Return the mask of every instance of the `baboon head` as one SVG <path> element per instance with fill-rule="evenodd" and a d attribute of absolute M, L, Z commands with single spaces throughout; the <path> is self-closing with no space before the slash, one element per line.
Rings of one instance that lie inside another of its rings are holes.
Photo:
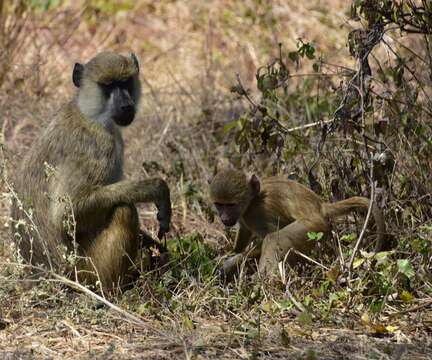
<path fill-rule="evenodd" d="M 139 66 L 137 58 L 133 53 L 129 56 L 125 56 L 110 52 L 102 52 L 85 64 L 76 63 L 73 70 L 73 83 L 78 88 L 77 103 L 82 113 L 90 119 L 100 122 L 105 125 L 109 125 L 113 121 L 120 126 L 127 126 L 132 122 L 135 116 L 140 95 Z"/>
<path fill-rule="evenodd" d="M 234 226 L 246 210 L 251 202 L 260 192 L 260 183 L 257 177 L 253 174 L 249 180 L 243 172 L 232 169 L 225 169 L 216 174 L 215 176 L 210 182 L 210 196 L 219 214 L 221 220 L 224 225 L 229 227 Z"/>

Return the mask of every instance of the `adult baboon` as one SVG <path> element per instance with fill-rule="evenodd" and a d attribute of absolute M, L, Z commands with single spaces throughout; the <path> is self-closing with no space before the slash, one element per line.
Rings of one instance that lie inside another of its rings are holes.
<path fill-rule="evenodd" d="M 245 249 L 254 240 L 256 248 L 248 255 L 259 259 L 259 270 L 264 273 L 274 270 L 278 261 L 282 260 L 290 250 L 297 250 L 306 254 L 313 247 L 314 241 L 308 241 L 308 232 L 328 232 L 330 219 L 347 214 L 357 209 L 367 209 L 369 205 L 369 199 L 362 197 L 354 197 L 334 203 L 326 203 L 316 194 L 305 186 L 282 177 L 271 177 L 263 179 L 261 183 L 254 174 L 249 180 L 243 172 L 232 169 L 224 169 L 217 174 L 210 183 L 210 194 L 213 202 L 217 209 L 222 222 L 229 227 L 239 222 L 240 226 L 234 247 L 235 254 L 226 260 L 222 269 L 225 275 L 229 278 L 249 253 Z M 372 211 L 377 227 L 378 236 L 376 250 L 380 249 L 384 244 L 385 225 L 382 213 L 374 203 Z M 292 263 L 296 261 L 296 257 L 293 252 L 288 255 L 288 260 Z"/>
<path fill-rule="evenodd" d="M 171 211 L 169 187 L 161 178 L 138 180 L 123 180 L 123 143 L 120 127 L 127 126 L 134 120 L 140 95 L 139 64 L 135 55 L 125 56 L 109 52 L 102 52 L 85 64 L 75 64 L 72 78 L 77 90 L 76 96 L 61 108 L 53 120 L 35 142 L 22 163 L 15 183 L 17 195 L 12 207 L 13 230 L 20 253 L 24 260 L 36 266 L 42 265 L 58 271 L 67 269 L 69 254 L 77 254 L 78 258 L 76 269 L 79 280 L 91 284 L 99 280 L 104 288 L 126 284 L 139 248 L 139 223 L 135 202 L 154 202 L 158 209 L 157 217 L 160 224 L 159 237 L 169 230 Z"/>

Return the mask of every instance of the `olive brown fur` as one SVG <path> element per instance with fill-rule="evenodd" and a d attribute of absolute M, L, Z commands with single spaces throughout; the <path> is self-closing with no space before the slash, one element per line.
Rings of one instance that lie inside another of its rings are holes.
<path fill-rule="evenodd" d="M 104 288 L 111 288 L 118 285 L 123 286 L 129 281 L 140 246 L 139 239 L 140 230 L 136 203 L 153 202 L 157 205 L 160 225 L 159 237 L 168 231 L 171 215 L 170 193 L 167 184 L 161 178 L 133 180 L 123 180 L 123 141 L 120 128 L 129 125 L 135 117 L 140 97 L 139 64 L 135 55 L 125 56 L 109 52 L 99 54 L 86 64 L 75 64 L 72 78 L 77 90 L 76 96 L 68 103 L 62 106 L 51 122 L 34 143 L 24 159 L 15 179 L 16 198 L 12 204 L 13 234 L 21 256 L 27 263 L 55 271 L 71 273 L 73 267 L 67 259 L 70 254 L 77 255 L 76 269 L 79 281 L 94 285 L 98 280 Z"/>
<path fill-rule="evenodd" d="M 269 177 L 259 181 L 255 175 L 251 176 L 249 180 L 243 172 L 229 168 L 219 171 L 210 183 L 210 196 L 217 209 L 222 222 L 227 226 L 232 226 L 238 222 L 240 226 L 234 246 L 235 255 L 228 258 L 223 265 L 222 272 L 228 278 L 232 276 L 240 264 L 248 257 L 258 258 L 259 262 L 259 269 L 261 273 L 266 274 L 274 272 L 277 267 L 277 263 L 285 258 L 292 264 L 299 260 L 292 249 L 306 254 L 312 249 L 315 242 L 308 240 L 308 232 L 319 232 L 328 233 L 330 228 L 330 220 L 339 216 L 345 215 L 355 210 L 363 210 L 368 209 L 370 200 L 364 197 L 352 197 L 345 200 L 333 203 L 325 202 L 311 190 L 297 182 L 289 180 L 284 177 Z M 385 238 L 385 224 L 382 211 L 373 203 L 372 212 L 377 228 L 376 250 L 383 249 Z M 247 248 L 253 242 L 255 247 L 251 252 Z"/>

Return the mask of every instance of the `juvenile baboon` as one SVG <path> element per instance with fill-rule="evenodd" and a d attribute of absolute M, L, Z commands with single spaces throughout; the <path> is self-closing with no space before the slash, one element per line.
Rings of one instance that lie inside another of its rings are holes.
<path fill-rule="evenodd" d="M 78 279 L 88 284 L 94 284 L 99 279 L 104 289 L 125 284 L 137 254 L 141 237 L 136 202 L 154 202 L 158 209 L 157 218 L 160 224 L 159 237 L 169 230 L 171 214 L 170 191 L 165 181 L 159 178 L 139 180 L 123 180 L 123 143 L 120 128 L 129 125 L 134 119 L 140 95 L 139 64 L 135 55 L 126 56 L 104 51 L 83 65 L 78 63 L 74 66 L 72 78 L 77 90 L 76 96 L 61 108 L 53 120 L 35 142 L 21 164 L 15 184 L 17 196 L 12 206 L 13 230 L 20 253 L 24 260 L 34 265 L 41 265 L 58 271 L 67 269 L 69 253 L 78 254 L 77 270 Z"/>
<path fill-rule="evenodd" d="M 309 252 L 314 245 L 314 241 L 308 241 L 308 232 L 328 232 L 330 219 L 347 214 L 355 209 L 367 209 L 369 205 L 369 199 L 362 197 L 353 197 L 334 203 L 326 203 L 312 191 L 299 183 L 280 177 L 271 177 L 263 179 L 261 183 L 255 175 L 248 180 L 245 174 L 240 171 L 229 169 L 224 169 L 215 176 L 210 184 L 210 195 L 224 225 L 229 227 L 234 226 L 238 221 L 240 226 L 233 250 L 236 254 L 227 259 L 223 265 L 222 270 L 225 276 L 230 277 L 247 254 L 245 250 L 251 241 L 255 241 L 256 248 L 248 255 L 259 259 L 259 271 L 267 274 L 275 269 L 278 261 L 283 260 L 286 255 L 289 262 L 293 263 L 297 258 L 293 252 L 288 253 L 290 249 L 305 253 Z M 374 205 L 372 211 L 377 227 L 377 249 L 382 248 L 385 225 L 380 209 Z"/>

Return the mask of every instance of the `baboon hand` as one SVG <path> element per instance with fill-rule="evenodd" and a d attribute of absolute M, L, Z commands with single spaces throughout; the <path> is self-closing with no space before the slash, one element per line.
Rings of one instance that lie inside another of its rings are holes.
<path fill-rule="evenodd" d="M 153 178 L 151 179 L 140 180 L 135 188 L 138 194 L 139 201 L 143 202 L 147 202 L 152 201 L 156 206 L 158 210 L 157 215 L 157 219 L 159 222 L 159 227 L 158 238 L 162 238 L 164 234 L 168 232 L 169 230 L 171 218 L 171 210 L 170 191 L 168 186 L 166 182 L 161 178 Z"/>
<path fill-rule="evenodd" d="M 169 231 L 171 218 L 171 205 L 169 200 L 167 204 L 160 205 L 156 207 L 158 207 L 157 219 L 159 222 L 159 227 L 158 238 L 161 239 L 164 235 L 166 233 Z"/>

